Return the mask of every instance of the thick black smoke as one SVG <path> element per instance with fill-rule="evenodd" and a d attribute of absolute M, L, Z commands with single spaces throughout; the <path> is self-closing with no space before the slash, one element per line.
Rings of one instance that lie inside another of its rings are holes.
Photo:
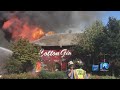
<path fill-rule="evenodd" d="M 10 18 L 15 15 L 19 17 L 19 18 L 24 20 L 27 17 L 31 18 L 30 19 L 29 23 L 31 24 L 35 24 L 40 26 L 41 27 L 46 31 L 55 31 L 61 33 L 65 33 L 68 29 L 73 28 L 71 29 L 75 32 L 77 32 L 75 31 L 80 32 L 83 27 L 89 24 L 95 20 L 101 17 L 105 12 L 101 11 L 0 11 L 0 16 L 5 20 Z"/>
<path fill-rule="evenodd" d="M 3 35 L 0 36 L 0 40 L 2 40 L 0 44 L 0 46 L 2 45 L 3 47 L 4 43 L 3 42 L 7 43 L 11 41 L 11 35 L 13 35 L 6 30 L 2 30 L 2 26 L 3 26 L 4 22 L 8 20 L 13 16 L 17 16 L 22 20 L 24 21 L 25 20 L 28 18 L 29 18 L 29 24 L 40 26 L 42 28 L 47 32 L 48 31 L 54 31 L 58 33 L 65 33 L 71 31 L 74 33 L 76 32 L 80 32 L 85 29 L 84 28 L 84 27 L 90 24 L 97 19 L 99 19 L 107 12 L 99 11 L 0 11 L 0 29 L 1 27 L 0 32 L 0 34 L 3 34 L 1 31 L 1 30 L 4 32 L 4 38 Z M 5 41 L 6 40 L 8 41 Z"/>
<path fill-rule="evenodd" d="M 0 28 L 0 47 L 10 48 L 10 46 L 9 46 L 11 43 L 10 44 L 11 36 L 9 33 L 9 32 L 4 33 Z"/>

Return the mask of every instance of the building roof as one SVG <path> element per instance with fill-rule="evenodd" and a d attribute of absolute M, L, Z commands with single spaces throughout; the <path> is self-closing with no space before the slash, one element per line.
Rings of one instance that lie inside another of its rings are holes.
<path fill-rule="evenodd" d="M 37 40 L 32 42 L 33 43 L 37 45 L 44 46 L 66 46 L 77 45 L 77 41 L 75 40 L 79 34 L 77 33 L 68 33 L 66 34 L 65 32 L 64 34 L 60 34 L 48 35 L 44 36 L 41 38 Z"/>

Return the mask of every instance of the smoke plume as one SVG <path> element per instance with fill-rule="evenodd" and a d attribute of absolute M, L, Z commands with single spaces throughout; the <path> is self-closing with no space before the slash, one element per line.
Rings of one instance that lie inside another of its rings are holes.
<path fill-rule="evenodd" d="M 89 24 L 97 19 L 100 19 L 101 16 L 104 15 L 105 12 L 101 11 L 0 11 L 0 17 L 5 20 L 9 19 L 10 18 L 15 15 L 19 17 L 20 19 L 25 20 L 29 17 L 30 19 L 29 24 L 33 24 L 37 25 L 41 27 L 46 31 L 54 31 L 60 33 L 64 33 L 70 30 L 70 29 L 74 32 L 81 32 L 81 30 L 83 30 L 85 26 L 89 25 Z"/>
<path fill-rule="evenodd" d="M 12 33 L 7 30 L 2 30 L 2 27 L 5 21 L 7 21 L 13 17 L 16 16 L 23 22 L 26 21 L 30 24 L 28 25 L 33 25 L 41 27 L 45 32 L 53 31 L 57 33 L 65 33 L 72 32 L 70 33 L 82 32 L 84 29 L 84 27 L 89 25 L 93 23 L 92 22 L 98 19 L 102 19 L 100 18 L 107 12 L 103 11 L 0 11 L 0 41 L 1 42 L 0 45 L 1 46 L 8 48 L 8 43 L 11 41 Z"/>

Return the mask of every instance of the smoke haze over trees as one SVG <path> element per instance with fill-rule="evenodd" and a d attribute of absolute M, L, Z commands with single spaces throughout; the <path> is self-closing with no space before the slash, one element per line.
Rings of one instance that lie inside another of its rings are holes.
<path fill-rule="evenodd" d="M 24 19 L 23 20 L 28 18 L 29 16 L 30 20 L 29 23 L 31 24 L 35 24 L 40 26 L 46 30 L 50 30 L 58 32 L 62 32 L 63 33 L 65 32 L 67 28 L 71 28 L 75 27 L 73 28 L 79 27 L 77 31 L 79 31 L 80 25 L 83 29 L 83 27 L 89 24 L 99 18 L 100 19 L 104 13 L 105 13 L 107 12 L 99 11 L 16 11 L 12 12 L 8 11 L 1 11 L 0 14 L 1 18 L 8 19 L 15 15 L 19 17 L 20 19 Z"/>
<path fill-rule="evenodd" d="M 41 27 L 45 31 L 55 31 L 57 33 L 65 33 L 71 31 L 71 33 L 80 32 L 85 29 L 83 28 L 86 26 L 87 26 L 93 22 L 97 19 L 99 19 L 107 12 L 99 11 L 0 11 L 0 37 L 1 43 L 0 41 L 0 46 L 6 47 L 8 48 L 9 43 L 11 39 L 11 34 L 8 32 L 4 30 L 3 29 L 2 31 L 2 26 L 4 22 L 5 21 L 10 19 L 11 17 L 16 16 L 20 18 L 20 20 L 26 21 L 27 20 L 30 25 L 36 25 Z M 4 34 L 3 32 L 4 31 Z"/>

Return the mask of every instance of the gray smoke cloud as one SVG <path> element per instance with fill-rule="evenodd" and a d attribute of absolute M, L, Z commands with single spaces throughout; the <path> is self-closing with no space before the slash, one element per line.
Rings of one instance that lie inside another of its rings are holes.
<path fill-rule="evenodd" d="M 94 21 L 101 18 L 106 12 L 104 11 L 0 11 L 0 16 L 3 18 L 8 19 L 13 16 L 16 15 L 22 19 L 24 20 L 26 17 L 30 17 L 30 19 L 29 23 L 32 24 L 38 25 L 44 29 L 46 31 L 54 31 L 60 33 L 64 33 L 69 31 L 70 29 L 73 32 L 80 32 L 85 29 L 84 28 L 84 27 L 89 25 L 90 24 Z"/>
<path fill-rule="evenodd" d="M 28 18 L 29 16 L 30 21 L 29 22 L 30 24 L 34 24 L 43 28 L 46 32 L 49 31 L 54 31 L 58 33 L 68 33 L 70 30 L 73 34 L 74 33 L 82 32 L 84 29 L 84 27 L 89 25 L 93 22 L 98 19 L 101 19 L 104 15 L 105 14 L 109 12 L 103 11 L 0 11 L 0 28 L 1 26 L 0 33 L 0 46 L 7 48 L 9 48 L 9 46 L 11 43 L 11 35 L 13 35 L 6 30 L 2 30 L 2 28 L 4 21 L 5 21 L 11 18 L 11 17 L 15 15 L 19 17 L 20 19 L 25 20 L 27 16 Z"/>

